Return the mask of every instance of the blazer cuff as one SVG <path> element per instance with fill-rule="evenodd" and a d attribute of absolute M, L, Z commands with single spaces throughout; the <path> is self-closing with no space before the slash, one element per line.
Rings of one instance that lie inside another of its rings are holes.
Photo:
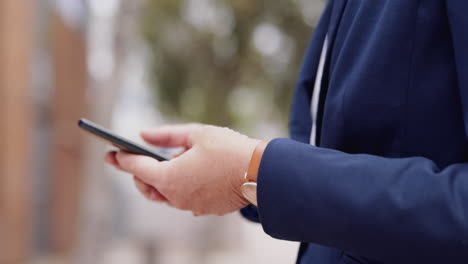
<path fill-rule="evenodd" d="M 291 168 L 291 165 L 298 165 L 294 155 L 289 155 L 295 152 L 295 148 L 303 144 L 290 139 L 281 139 L 273 139 L 265 149 L 259 169 L 257 182 L 258 184 L 257 188 L 258 212 L 259 220 L 265 232 L 271 236 L 280 239 L 285 240 L 300 241 L 292 236 L 288 236 L 291 227 L 288 224 L 298 211 L 296 210 L 310 210 L 307 206 L 307 204 L 299 194 L 294 190 L 295 186 L 295 182 L 291 174 L 295 174 L 300 173 L 301 168 Z M 295 226 L 293 230 L 308 230 L 304 223 L 299 221 L 299 225 L 303 224 L 305 226 Z M 302 152 L 298 149 L 298 153 Z"/>
<path fill-rule="evenodd" d="M 260 221 L 258 211 L 256 207 L 252 205 L 248 205 L 240 210 L 241 215 L 249 221 L 259 223 Z"/>

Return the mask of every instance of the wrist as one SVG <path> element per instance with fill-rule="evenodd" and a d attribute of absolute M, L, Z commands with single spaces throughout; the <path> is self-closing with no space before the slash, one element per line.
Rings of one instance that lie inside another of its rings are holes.
<path fill-rule="evenodd" d="M 246 176 L 246 180 L 254 182 L 257 182 L 258 174 L 259 169 L 263 154 L 269 142 L 269 141 L 264 140 L 266 141 L 259 141 L 256 146 L 253 152 L 250 160 L 249 165 Z"/>
<path fill-rule="evenodd" d="M 259 141 L 256 145 L 252 153 L 248 168 L 244 175 L 244 183 L 241 185 L 240 190 L 245 201 L 254 205 L 257 206 L 257 184 L 258 172 L 263 154 L 269 141 Z"/>
<path fill-rule="evenodd" d="M 245 175 L 249 168 L 252 156 L 256 148 L 261 141 L 261 140 L 245 137 L 244 140 L 238 143 L 238 146 L 243 146 L 240 148 L 238 148 L 238 158 L 236 165 L 237 165 L 235 169 L 232 173 L 231 182 L 232 190 L 241 202 L 243 206 L 249 205 L 249 201 L 247 201 L 241 191 L 241 187 L 245 182 Z"/>

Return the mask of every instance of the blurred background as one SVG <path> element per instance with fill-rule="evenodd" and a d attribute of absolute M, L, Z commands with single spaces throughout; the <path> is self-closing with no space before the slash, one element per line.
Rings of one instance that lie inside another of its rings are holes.
<path fill-rule="evenodd" d="M 178 263 L 293 263 L 299 244 L 275 240 L 264 234 L 260 225 L 247 222 L 237 213 L 222 217 L 199 217 L 145 200 L 135 189 L 130 175 L 123 174 L 104 164 L 102 158 L 108 147 L 78 130 L 76 123 L 80 117 L 86 117 L 138 142 L 139 129 L 177 122 L 201 122 L 230 127 L 255 138 L 286 137 L 289 106 L 302 56 L 324 5 L 323 0 L 133 0 L 0 0 L 0 7 L 0 217 L 0 264 L 30 263 L 130 263 L 135 264 Z"/>

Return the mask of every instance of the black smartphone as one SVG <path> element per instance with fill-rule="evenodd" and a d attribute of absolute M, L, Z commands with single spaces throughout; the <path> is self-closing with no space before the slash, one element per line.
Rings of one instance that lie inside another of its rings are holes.
<path fill-rule="evenodd" d="M 156 153 L 134 142 L 119 136 L 104 128 L 86 119 L 83 118 L 78 121 L 78 126 L 87 132 L 124 151 L 135 154 L 148 156 L 160 161 L 166 161 L 170 159 L 161 154 Z"/>

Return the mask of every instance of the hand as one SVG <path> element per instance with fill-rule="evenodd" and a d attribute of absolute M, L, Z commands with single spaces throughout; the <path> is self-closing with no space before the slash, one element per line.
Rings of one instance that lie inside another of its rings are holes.
<path fill-rule="evenodd" d="M 135 185 L 137 188 L 147 199 L 160 202 L 167 202 L 167 199 L 163 196 L 153 187 L 152 186 L 145 183 L 140 179 L 136 176 L 133 176 L 134 181 Z M 114 166 L 118 169 L 123 170 L 120 166 L 118 160 L 117 162 L 116 156 L 117 152 L 113 151 L 110 151 L 105 157 L 105 161 L 110 164 Z"/>
<path fill-rule="evenodd" d="M 223 215 L 240 209 L 248 204 L 240 192 L 240 187 L 244 181 L 243 177 L 248 168 L 251 156 L 256 146 L 260 141 L 247 137 L 227 128 L 196 124 L 166 126 L 141 133 L 144 140 L 151 144 L 163 147 L 182 147 L 183 151 L 175 158 L 169 161 L 161 162 L 149 157 L 131 154 L 121 151 L 114 153 L 108 153 L 105 160 L 120 169 L 134 175 L 138 189 L 149 199 L 159 201 L 165 201 L 169 204 L 179 209 L 192 211 L 196 215 L 204 215 L 208 214 Z"/>

